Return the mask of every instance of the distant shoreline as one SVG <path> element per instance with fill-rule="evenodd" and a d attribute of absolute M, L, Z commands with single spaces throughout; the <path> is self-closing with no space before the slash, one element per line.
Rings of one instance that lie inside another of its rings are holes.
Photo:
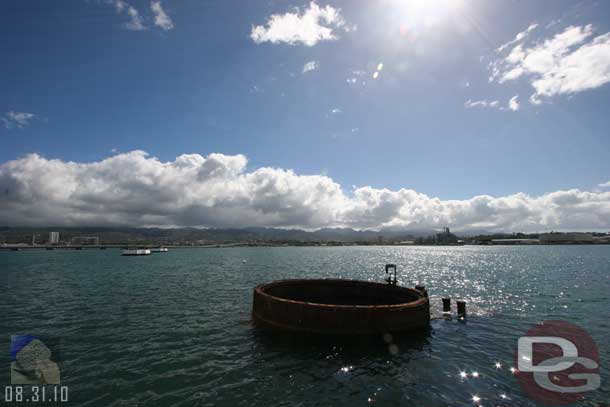
<path fill-rule="evenodd" d="M 138 248 L 151 248 L 164 247 L 170 249 L 214 249 L 219 248 L 270 247 L 381 247 L 459 247 L 466 246 L 470 247 L 475 246 L 595 246 L 610 245 L 610 242 L 568 242 L 564 243 L 504 243 L 482 244 L 375 244 L 341 243 L 299 243 L 291 244 L 285 243 L 281 244 L 265 243 L 235 243 L 204 245 L 153 245 L 138 244 L 130 245 L 119 244 L 99 245 L 37 245 L 15 244 L 0 245 L 0 251 L 50 251 L 61 250 L 65 251 L 96 250 Z"/>
<path fill-rule="evenodd" d="M 315 230 L 290 229 L 255 227 L 233 228 L 176 228 L 170 229 L 118 227 L 65 227 L 55 226 L 33 227 L 16 227 L 0 226 L 0 248 L 30 247 L 56 249 L 54 248 L 105 247 L 155 247 L 162 246 L 180 248 L 205 248 L 241 246 L 259 247 L 280 246 L 441 246 L 464 245 L 528 245 L 551 244 L 610 244 L 610 232 L 559 232 L 513 233 L 476 230 L 452 232 L 448 226 L 442 230 L 424 229 L 406 229 L 356 230 L 349 228 L 326 228 Z"/>

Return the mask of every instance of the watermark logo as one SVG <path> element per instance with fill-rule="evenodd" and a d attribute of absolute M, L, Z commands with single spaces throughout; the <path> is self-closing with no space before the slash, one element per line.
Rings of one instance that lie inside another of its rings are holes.
<path fill-rule="evenodd" d="M 12 335 L 10 348 L 11 364 L 11 385 L 17 385 L 30 384 L 35 385 L 56 384 L 60 384 L 59 345 L 59 340 L 52 338 L 44 338 L 32 335 Z"/>
<path fill-rule="evenodd" d="M 585 330 L 578 326 L 564 321 L 546 321 L 530 328 L 525 335 L 519 338 L 516 357 L 517 377 L 525 392 L 530 398 L 547 405 L 561 405 L 573 403 L 585 396 L 587 392 L 594 391 L 600 387 L 599 360 L 599 352 L 595 343 Z"/>

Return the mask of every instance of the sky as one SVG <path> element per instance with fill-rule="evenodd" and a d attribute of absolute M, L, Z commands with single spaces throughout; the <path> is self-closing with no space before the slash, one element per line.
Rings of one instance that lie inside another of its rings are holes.
<path fill-rule="evenodd" d="M 0 225 L 63 225 L 239 227 L 252 226 L 315 228 L 330 227 L 421 229 L 449 226 L 456 230 L 479 229 L 494 231 L 610 230 L 610 4 L 603 1 L 540 1 L 390 0 L 308 1 L 82 0 L 63 1 L 5 0 L 0 6 L 1 60 L 0 67 Z"/>

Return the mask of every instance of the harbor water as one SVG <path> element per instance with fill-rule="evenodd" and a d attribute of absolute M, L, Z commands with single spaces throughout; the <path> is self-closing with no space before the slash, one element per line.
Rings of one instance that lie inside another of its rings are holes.
<path fill-rule="evenodd" d="M 538 406 L 523 393 L 512 371 L 518 338 L 533 325 L 546 320 L 561 320 L 581 325 L 599 347 L 601 387 L 574 405 L 597 407 L 610 402 L 610 318 L 610 246 L 376 247 L 306 247 L 179 249 L 147 256 L 122 257 L 120 250 L 0 252 L 0 350 L 0 384 L 10 385 L 10 335 L 31 334 L 59 338 L 61 345 L 61 383 L 70 389 L 69 406 L 400 406 L 465 406 L 469 405 Z M 250 320 L 253 287 L 261 283 L 284 278 L 342 278 L 383 281 L 385 263 L 397 263 L 399 285 L 424 284 L 438 308 L 444 296 L 467 301 L 469 314 L 465 323 L 453 318 L 433 318 L 429 331 L 409 337 L 356 339 L 320 339 L 268 334 L 253 327 Z"/>

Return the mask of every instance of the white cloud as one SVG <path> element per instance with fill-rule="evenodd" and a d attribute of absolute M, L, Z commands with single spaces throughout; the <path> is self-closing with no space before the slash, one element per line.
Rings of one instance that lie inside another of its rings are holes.
<path fill-rule="evenodd" d="M 506 106 L 501 104 L 499 100 L 495 100 L 489 101 L 485 99 L 473 101 L 474 100 L 469 99 L 465 102 L 464 107 L 469 109 L 476 108 L 492 108 L 504 111 L 508 110 L 515 111 L 519 110 L 520 106 L 518 100 L 518 95 L 516 95 L 511 98 L 507 102 Z"/>
<path fill-rule="evenodd" d="M 583 26 L 571 26 L 551 38 L 529 47 L 519 44 L 513 47 L 507 55 L 493 62 L 490 66 L 492 73 L 490 80 L 502 83 L 523 77 L 527 79 L 535 91 L 529 100 L 535 104 L 540 104 L 544 98 L 549 98 L 559 95 L 576 93 L 602 86 L 610 81 L 610 33 L 594 36 L 592 24 Z"/>
<path fill-rule="evenodd" d="M 516 95 L 511 98 L 510 99 L 508 103 L 508 108 L 513 111 L 515 111 L 519 110 L 520 106 L 518 100 L 518 95 Z"/>
<path fill-rule="evenodd" d="M 141 31 L 146 29 L 143 23 L 143 20 L 138 11 L 134 7 L 130 6 L 127 9 L 127 13 L 130 17 L 130 21 L 125 24 L 125 26 L 128 30 L 137 31 Z"/>
<path fill-rule="evenodd" d="M 599 184 L 598 186 L 604 188 L 610 188 L 610 181 L 607 181 L 607 182 Z"/>
<path fill-rule="evenodd" d="M 115 7 L 118 13 L 122 13 L 128 6 L 128 5 L 125 1 L 121 0 L 110 0 L 109 3 L 113 4 Z"/>
<path fill-rule="evenodd" d="M 306 73 L 312 71 L 313 71 L 319 68 L 319 62 L 315 61 L 310 61 L 306 63 L 305 63 L 302 70 L 302 73 Z"/>
<path fill-rule="evenodd" d="M 20 112 L 10 111 L 5 113 L 5 114 L 1 119 L 6 129 L 17 128 L 22 128 L 30 124 L 30 122 L 35 116 L 35 114 L 27 112 Z"/>
<path fill-rule="evenodd" d="M 346 28 L 345 21 L 340 14 L 340 10 L 336 9 L 329 5 L 322 7 L 318 6 L 315 2 L 311 2 L 302 14 L 297 7 L 294 13 L 276 14 L 271 15 L 268 20 L 266 26 L 260 25 L 252 27 L 250 36 L 253 41 L 258 44 L 266 42 L 277 43 L 286 43 L 292 45 L 302 44 L 308 46 L 315 46 L 319 41 L 334 40 L 338 38 L 336 34 L 333 30 L 340 28 Z"/>
<path fill-rule="evenodd" d="M 512 45 L 525 39 L 532 31 L 538 27 L 538 24 L 535 23 L 530 25 L 527 29 L 517 34 L 514 39 L 500 46 L 496 51 L 501 52 L 505 49 Z"/>
<path fill-rule="evenodd" d="M 146 30 L 146 26 L 144 24 L 143 19 L 137 10 L 127 2 L 123 0 L 108 0 L 108 2 L 114 6 L 118 13 L 126 12 L 130 19 L 124 26 L 129 30 L 135 31 L 139 31 Z"/>
<path fill-rule="evenodd" d="M 532 104 L 536 105 L 540 105 L 542 102 L 538 96 L 536 95 L 538 94 L 532 94 L 529 99 Z"/>
<path fill-rule="evenodd" d="M 470 99 L 469 99 L 465 102 L 464 106 L 467 108 L 481 108 L 494 107 L 498 107 L 499 105 L 499 101 L 497 100 L 490 101 L 484 100 L 480 100 L 474 101 Z"/>
<path fill-rule="evenodd" d="M 152 11 L 154 15 L 154 24 L 164 30 L 170 30 L 174 28 L 174 25 L 172 20 L 166 13 L 163 9 L 160 0 L 158 1 L 151 1 L 150 6 Z"/>
<path fill-rule="evenodd" d="M 101 225 L 234 227 L 263 226 L 312 228 L 339 226 L 359 228 L 438 228 L 446 225 L 456 229 L 483 228 L 491 230 L 528 231 L 559 229 L 585 230 L 589 229 L 606 230 L 610 228 L 610 192 L 591 192 L 574 189 L 533 196 L 521 193 L 500 197 L 482 195 L 463 200 L 442 200 L 408 189 L 395 190 L 360 187 L 346 194 L 340 185 L 325 175 L 299 175 L 290 170 L 266 167 L 246 171 L 247 158 L 242 155 L 211 154 L 205 157 L 198 154 L 184 154 L 169 162 L 163 162 L 139 150 L 115 155 L 97 162 L 78 163 L 46 158 L 33 154 L 0 165 L 0 225 Z"/>
<path fill-rule="evenodd" d="M 488 103 L 486 100 L 473 101 L 470 99 L 469 99 L 465 102 L 464 107 L 468 108 L 481 107 L 487 107 Z"/>

